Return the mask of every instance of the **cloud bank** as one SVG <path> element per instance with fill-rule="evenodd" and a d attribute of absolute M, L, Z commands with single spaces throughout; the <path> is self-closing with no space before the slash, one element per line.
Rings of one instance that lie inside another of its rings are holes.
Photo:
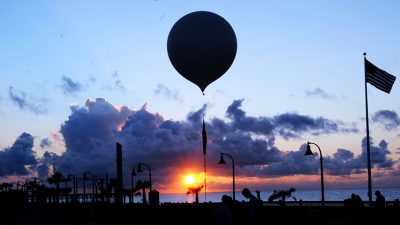
<path fill-rule="evenodd" d="M 146 105 L 135 111 L 125 106 L 117 107 L 101 98 L 92 101 L 88 99 L 83 107 L 72 106 L 70 115 L 60 127 L 60 133 L 64 140 L 66 150 L 60 156 L 47 151 L 41 159 L 36 160 L 32 151 L 33 142 L 24 141 L 29 144 L 23 152 L 26 156 L 18 159 L 31 159 L 20 162 L 14 162 L 15 165 L 36 165 L 37 174 L 45 176 L 53 164 L 62 173 L 79 175 L 87 171 L 100 177 L 108 173 L 111 178 L 115 173 L 115 148 L 117 141 L 123 145 L 123 160 L 125 180 L 130 180 L 130 172 L 139 162 L 149 164 L 152 170 L 155 184 L 168 184 L 172 179 L 176 179 L 176 171 L 189 167 L 202 168 L 202 115 L 206 109 L 206 105 L 196 111 L 189 112 L 185 120 L 177 121 L 164 119 L 162 115 L 148 111 Z M 228 153 L 235 158 L 235 164 L 241 168 L 237 170 L 238 176 L 247 177 L 274 177 L 296 175 L 319 174 L 319 156 L 304 157 L 305 144 L 296 149 L 285 151 L 278 148 L 275 144 L 275 137 L 281 137 L 287 139 L 300 138 L 304 135 L 327 135 L 335 133 L 359 132 L 357 128 L 346 126 L 344 122 L 331 120 L 321 117 L 314 118 L 309 116 L 295 113 L 287 113 L 276 115 L 272 117 L 254 117 L 246 115 L 245 111 L 241 108 L 243 100 L 236 100 L 226 109 L 226 118 L 212 118 L 206 125 L 208 140 L 207 156 L 208 170 L 213 173 L 230 176 L 228 171 L 217 164 L 220 152 Z M 333 176 L 344 176 L 354 174 L 364 173 L 366 166 L 365 138 L 361 143 L 362 154 L 355 156 L 352 151 L 345 149 L 339 149 L 331 156 L 324 156 L 324 165 L 326 173 Z M 381 140 L 376 147 L 372 142 L 371 151 L 372 164 L 375 168 L 391 170 L 395 162 L 389 158 L 388 142 Z M 29 139 L 29 134 L 23 134 L 18 139 L 15 144 L 0 155 L 0 160 L 13 162 L 8 155 L 13 155 L 15 146 L 23 140 Z M 23 174 L 28 172 L 20 168 L 8 171 L 4 170 L 1 175 L 18 174 Z M 50 140 L 43 139 L 41 143 L 43 148 L 51 144 Z"/>

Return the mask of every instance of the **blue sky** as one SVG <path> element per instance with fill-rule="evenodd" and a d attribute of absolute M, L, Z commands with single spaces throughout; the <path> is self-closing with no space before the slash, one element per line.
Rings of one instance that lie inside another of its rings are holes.
<path fill-rule="evenodd" d="M 307 128 L 304 132 L 293 122 L 292 127 L 276 124 L 276 130 L 268 134 L 242 126 L 253 140 L 274 138 L 275 147 L 282 153 L 297 151 L 307 141 L 317 142 L 326 155 L 333 157 L 338 149 L 345 149 L 357 156 L 362 152 L 362 140 L 365 135 L 365 112 L 363 52 L 367 52 L 367 58 L 377 66 L 396 76 L 400 70 L 400 18 L 398 1 L 204 1 L 157 1 L 1 1 L 0 6 L 0 149 L 9 151 L 24 131 L 34 137 L 33 148 L 39 163 L 45 163 L 42 158 L 45 151 L 53 152 L 60 156 L 68 150 L 64 140 L 66 133 L 60 133 L 61 129 L 79 109 L 96 105 L 99 112 L 106 112 L 112 104 L 117 110 L 124 106 L 128 107 L 131 113 L 144 109 L 152 115 L 158 114 L 165 120 L 186 123 L 188 114 L 201 110 L 203 104 L 207 104 L 206 117 L 210 129 L 214 128 L 213 119 L 218 118 L 233 126 L 237 110 L 241 108 L 247 117 L 261 124 L 264 118 L 278 124 L 282 115 L 300 115 L 316 121 L 321 117 L 338 126 L 337 130 Z M 184 78 L 175 71 L 168 58 L 166 46 L 169 31 L 177 20 L 188 13 L 202 10 L 218 13 L 229 22 L 235 31 L 238 44 L 237 55 L 230 69 L 219 79 L 208 86 L 203 97 L 199 88 Z M 369 109 L 371 122 L 371 135 L 377 145 L 383 138 L 388 144 L 386 158 L 393 160 L 390 171 L 385 170 L 384 174 L 395 173 L 398 164 L 400 109 L 398 102 L 400 95 L 398 80 L 389 95 L 368 84 Z M 229 114 L 226 110 L 236 102 L 240 104 Z M 280 133 L 283 129 L 296 137 L 286 137 Z M 47 139 L 50 143 L 42 148 L 39 143 Z M 390 175 L 386 175 L 389 181 L 381 183 L 390 187 Z M 121 116 L 119 123 L 123 123 L 127 116 Z M 102 97 L 106 103 L 95 100 Z M 50 160 L 53 165 L 60 161 Z M 120 140 L 116 137 L 111 141 Z"/>

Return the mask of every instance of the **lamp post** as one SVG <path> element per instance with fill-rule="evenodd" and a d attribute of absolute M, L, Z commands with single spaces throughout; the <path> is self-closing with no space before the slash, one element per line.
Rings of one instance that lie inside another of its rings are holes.
<path fill-rule="evenodd" d="M 132 168 L 131 175 L 131 189 L 133 192 L 134 186 L 134 176 L 136 176 L 137 175 L 135 169 L 136 168 Z"/>
<path fill-rule="evenodd" d="M 221 153 L 220 158 L 219 164 L 226 164 L 226 163 L 223 156 L 225 155 L 229 157 L 231 159 L 232 163 L 232 189 L 233 199 L 235 202 L 235 166 L 233 157 L 229 154 L 225 153 Z"/>
<path fill-rule="evenodd" d="M 137 175 L 135 169 L 136 168 L 132 168 L 131 175 L 131 196 L 132 194 L 131 199 L 131 203 L 134 203 L 134 176 L 135 176 Z"/>
<path fill-rule="evenodd" d="M 318 147 L 318 149 L 320 153 L 320 161 L 321 179 L 321 193 L 322 197 L 321 201 L 321 205 L 324 206 L 324 188 L 323 171 L 323 161 L 322 152 L 319 146 L 315 143 L 311 142 L 307 142 L 307 149 L 304 155 L 314 155 L 314 154 L 311 150 L 311 149 L 310 145 L 312 144 Z"/>
<path fill-rule="evenodd" d="M 145 166 L 149 171 L 149 188 L 151 193 L 152 189 L 152 184 L 151 175 L 151 171 L 150 167 L 146 164 L 142 163 L 140 163 L 139 162 L 137 171 L 138 173 L 143 172 L 142 167 L 143 166 Z"/>
<path fill-rule="evenodd" d="M 72 186 L 73 194 L 76 195 L 77 193 L 77 180 L 76 176 L 72 175 L 68 175 L 67 178 L 70 182 L 72 177 Z"/>

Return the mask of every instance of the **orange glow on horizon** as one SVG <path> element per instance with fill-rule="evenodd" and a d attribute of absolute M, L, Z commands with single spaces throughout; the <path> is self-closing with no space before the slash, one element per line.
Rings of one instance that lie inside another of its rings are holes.
<path fill-rule="evenodd" d="M 320 177 L 317 173 L 316 175 L 297 175 L 277 177 L 243 177 L 239 176 L 235 177 L 236 185 L 236 191 L 239 191 L 245 187 L 251 190 L 256 190 L 269 191 L 281 189 L 287 189 L 293 187 L 297 189 L 302 189 L 319 188 L 320 182 Z M 177 179 L 170 185 L 165 186 L 158 191 L 165 193 L 186 193 L 189 187 L 204 185 L 204 173 L 189 173 L 180 174 L 181 179 Z M 218 176 L 211 174 L 207 174 L 207 192 L 226 192 L 232 190 L 232 176 Z M 365 175 L 354 175 L 346 177 L 338 177 L 327 175 L 325 175 L 325 187 L 333 186 L 331 187 L 344 186 L 359 186 L 357 183 L 365 179 Z"/>

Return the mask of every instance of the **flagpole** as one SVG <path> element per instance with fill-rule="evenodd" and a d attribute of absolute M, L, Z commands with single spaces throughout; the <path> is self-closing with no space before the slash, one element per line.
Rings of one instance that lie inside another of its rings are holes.
<path fill-rule="evenodd" d="M 204 180 L 205 196 L 205 202 L 207 202 L 207 190 L 206 179 L 207 175 L 206 170 L 206 154 L 203 154 L 204 164 Z"/>
<path fill-rule="evenodd" d="M 365 52 L 363 53 L 364 57 L 364 69 L 365 87 L 365 96 L 366 114 L 366 124 L 367 142 L 367 153 L 368 179 L 368 191 L 369 205 L 371 208 L 372 204 L 372 188 L 371 173 L 371 169 L 370 150 L 370 145 L 369 126 L 368 105 L 367 88 L 367 82 L 365 74 L 365 66 L 366 54 Z"/>

